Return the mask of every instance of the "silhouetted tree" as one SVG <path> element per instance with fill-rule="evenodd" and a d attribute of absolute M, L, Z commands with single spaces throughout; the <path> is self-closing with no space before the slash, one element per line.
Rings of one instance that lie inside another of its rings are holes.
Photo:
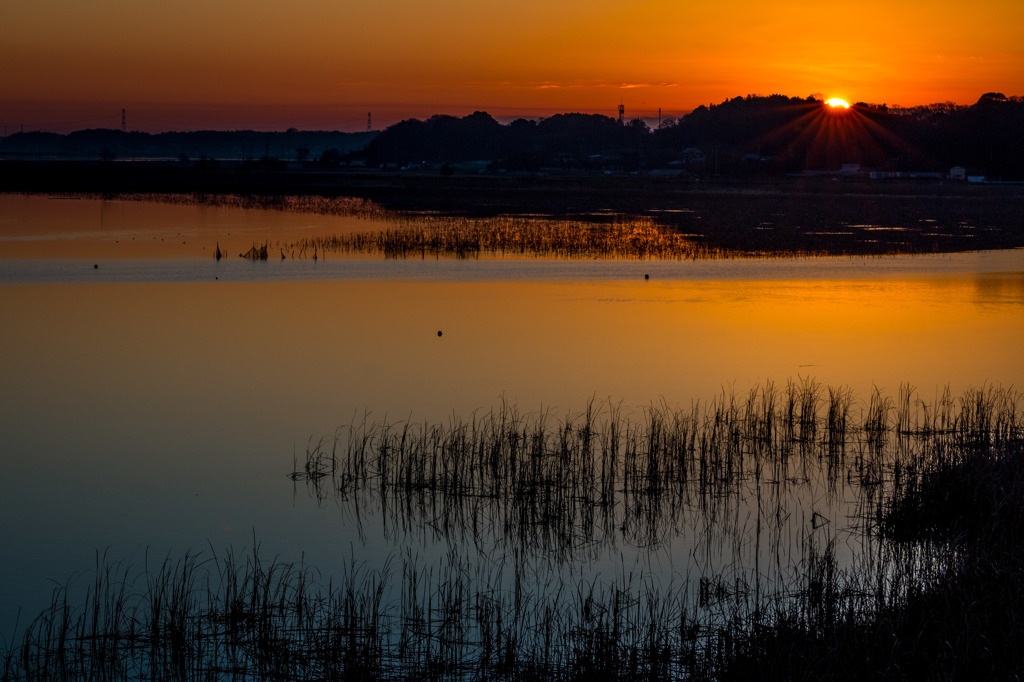
<path fill-rule="evenodd" d="M 323 151 L 320 156 L 318 164 L 324 168 L 336 168 L 340 166 L 343 156 L 339 150 L 335 148 L 331 148 Z"/>

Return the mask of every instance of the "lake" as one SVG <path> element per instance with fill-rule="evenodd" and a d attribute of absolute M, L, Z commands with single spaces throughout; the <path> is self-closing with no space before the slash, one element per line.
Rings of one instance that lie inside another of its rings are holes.
<path fill-rule="evenodd" d="M 352 509 L 332 496 L 318 502 L 303 482 L 287 478 L 308 450 L 344 425 L 367 421 L 448 423 L 512 405 L 521 412 L 561 419 L 584 412 L 589 401 L 636 416 L 653 406 L 684 410 L 757 387 L 814 381 L 853 392 L 852 415 L 864 414 L 874 387 L 894 398 L 905 383 L 930 402 L 948 386 L 954 397 L 972 386 L 1024 386 L 1024 251 L 856 258 L 787 258 L 685 261 L 327 257 L 316 260 L 213 260 L 214 247 L 240 254 L 252 243 L 387 227 L 386 219 L 138 202 L 0 194 L 0 453 L 4 473 L 0 482 L 0 556 L 0 632 L 5 636 L 49 603 L 52 588 L 95 567 L 97 552 L 138 565 L 152 557 L 261 545 L 263 554 L 316 566 L 328 579 L 356 559 L 373 568 L 395 555 L 414 555 L 427 565 L 442 565 L 454 545 L 467 561 L 496 552 L 494 545 L 475 549 L 418 528 L 399 534 L 372 508 L 355 524 Z M 624 538 L 548 568 L 558 580 L 609 578 L 636 570 L 666 583 L 692 573 L 699 523 L 690 520 L 653 549 Z M 784 530 L 796 538 L 817 513 L 829 517 L 833 534 L 847 539 L 850 558 L 859 551 L 846 498 L 829 508 L 797 493 L 809 505 Z M 706 561 L 729 564 L 729 553 Z"/>

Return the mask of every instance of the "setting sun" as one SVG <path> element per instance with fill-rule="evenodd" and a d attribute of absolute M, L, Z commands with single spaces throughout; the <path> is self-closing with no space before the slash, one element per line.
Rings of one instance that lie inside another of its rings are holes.
<path fill-rule="evenodd" d="M 833 98 L 826 101 L 826 105 L 827 104 L 833 108 L 849 109 L 850 105 L 847 101 L 839 98 Z"/>

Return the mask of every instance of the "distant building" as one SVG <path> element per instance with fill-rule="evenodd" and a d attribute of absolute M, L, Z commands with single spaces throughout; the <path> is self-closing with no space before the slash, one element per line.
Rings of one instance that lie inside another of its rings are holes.
<path fill-rule="evenodd" d="M 686 167 L 692 170 L 696 169 L 698 170 L 704 167 L 706 163 L 706 157 L 704 153 L 701 149 L 694 147 L 688 147 L 683 150 L 682 155 L 682 160 Z"/>
<path fill-rule="evenodd" d="M 955 166 L 950 169 L 949 174 L 949 178 L 953 180 L 966 181 L 967 177 L 967 168 L 960 166 Z"/>

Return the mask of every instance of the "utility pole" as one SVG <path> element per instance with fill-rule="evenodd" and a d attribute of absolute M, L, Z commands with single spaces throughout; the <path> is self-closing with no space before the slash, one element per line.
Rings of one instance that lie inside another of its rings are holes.
<path fill-rule="evenodd" d="M 372 132 L 372 112 L 368 112 L 367 117 L 367 127 L 366 132 Z"/>
<path fill-rule="evenodd" d="M 126 110 L 122 107 L 121 118 L 121 132 L 124 133 L 126 132 Z"/>

